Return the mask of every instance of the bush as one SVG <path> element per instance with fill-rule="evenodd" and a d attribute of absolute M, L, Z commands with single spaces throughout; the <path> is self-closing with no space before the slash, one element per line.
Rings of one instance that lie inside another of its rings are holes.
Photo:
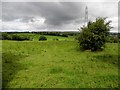
<path fill-rule="evenodd" d="M 59 39 L 56 39 L 56 41 L 59 41 Z"/>
<path fill-rule="evenodd" d="M 40 36 L 39 39 L 39 41 L 44 41 L 48 39 L 44 36 Z"/>
<path fill-rule="evenodd" d="M 59 39 L 57 38 L 52 39 L 55 41 L 59 41 Z"/>
<path fill-rule="evenodd" d="M 82 50 L 89 50 L 94 51 L 101 50 L 105 45 L 107 35 L 108 37 L 109 35 L 109 30 L 113 27 L 111 27 L 108 25 L 112 22 L 111 21 L 105 22 L 105 19 L 107 18 L 99 18 L 94 22 L 90 22 L 87 24 L 88 25 L 81 28 L 82 30 L 80 33 L 80 35 L 78 39 L 79 40 L 80 46 Z"/>

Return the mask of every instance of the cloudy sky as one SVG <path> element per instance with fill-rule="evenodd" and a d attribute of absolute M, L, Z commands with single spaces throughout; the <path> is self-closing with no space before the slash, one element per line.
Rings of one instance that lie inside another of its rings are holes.
<path fill-rule="evenodd" d="M 1 31 L 52 31 L 58 30 L 67 31 L 78 31 L 77 29 L 82 26 L 84 25 L 85 17 L 85 8 L 87 5 L 88 9 L 88 19 L 92 21 L 96 19 L 94 18 L 101 17 L 108 17 L 107 21 L 108 20 L 112 20 L 111 26 L 112 25 L 114 28 L 110 31 L 115 32 L 119 31 L 118 30 L 118 4 L 117 0 L 109 0 L 113 2 L 105 2 L 105 0 L 99 0 L 99 2 L 61 2 L 58 0 L 55 2 L 15 2 L 15 0 L 14 0 L 11 2 L 5 1 L 1 3 L 0 4 L 2 14 L 0 18 L 0 22 L 2 22 L 2 26 Z"/>

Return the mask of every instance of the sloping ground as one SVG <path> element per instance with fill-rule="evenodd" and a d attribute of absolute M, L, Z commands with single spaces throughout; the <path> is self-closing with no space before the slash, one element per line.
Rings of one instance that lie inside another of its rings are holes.
<path fill-rule="evenodd" d="M 113 88 L 118 87 L 118 45 L 116 44 L 107 44 L 107 46 L 105 50 L 100 52 L 80 51 L 78 45 L 79 44 L 75 41 L 62 40 L 60 41 L 54 41 L 50 40 L 52 41 L 40 41 L 42 42 L 36 41 L 22 41 L 24 42 L 18 41 L 3 41 L 3 46 L 2 50 L 3 56 L 2 54 L 3 60 L 3 87 L 22 88 L 74 88 L 100 88 L 100 87 L 104 88 L 111 87 Z"/>

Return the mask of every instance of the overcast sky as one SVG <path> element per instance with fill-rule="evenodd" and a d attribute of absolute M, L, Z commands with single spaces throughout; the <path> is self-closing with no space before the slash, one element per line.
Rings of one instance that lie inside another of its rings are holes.
<path fill-rule="evenodd" d="M 1 19 L 0 17 L 0 22 L 2 21 L 2 31 L 41 31 L 47 30 L 48 31 L 61 30 L 63 31 L 68 30 L 72 30 L 76 31 L 77 29 L 78 28 L 84 25 L 85 15 L 85 8 L 87 5 L 88 9 L 88 16 L 89 20 L 95 20 L 95 18 L 100 17 L 108 17 L 108 20 L 112 20 L 111 26 L 112 25 L 114 28 L 110 31 L 117 32 L 118 30 L 118 3 L 116 2 L 104 2 L 105 0 L 100 1 L 102 2 L 58 2 L 60 1 L 56 2 L 2 2 L 2 7 L 0 3 L 0 5 L 2 9 L 2 20 Z"/>

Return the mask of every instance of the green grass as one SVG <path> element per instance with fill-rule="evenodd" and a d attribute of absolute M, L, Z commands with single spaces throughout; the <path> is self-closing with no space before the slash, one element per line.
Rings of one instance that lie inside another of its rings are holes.
<path fill-rule="evenodd" d="M 75 42 L 73 37 L 65 38 L 66 37 L 50 36 L 45 36 L 49 39 L 46 41 L 38 41 L 38 35 L 34 36 L 34 41 L 11 41 L 5 40 L 1 43 L 3 44 L 2 49 L 2 55 L 3 63 L 2 61 L 3 69 L 3 87 L 18 88 L 117 88 L 118 86 L 118 44 L 112 43 L 107 43 L 106 46 L 105 50 L 99 52 L 81 51 L 80 50 L 78 46 L 79 45 L 76 40 Z M 60 40 L 58 41 L 54 41 L 53 38 L 57 38 Z"/>

